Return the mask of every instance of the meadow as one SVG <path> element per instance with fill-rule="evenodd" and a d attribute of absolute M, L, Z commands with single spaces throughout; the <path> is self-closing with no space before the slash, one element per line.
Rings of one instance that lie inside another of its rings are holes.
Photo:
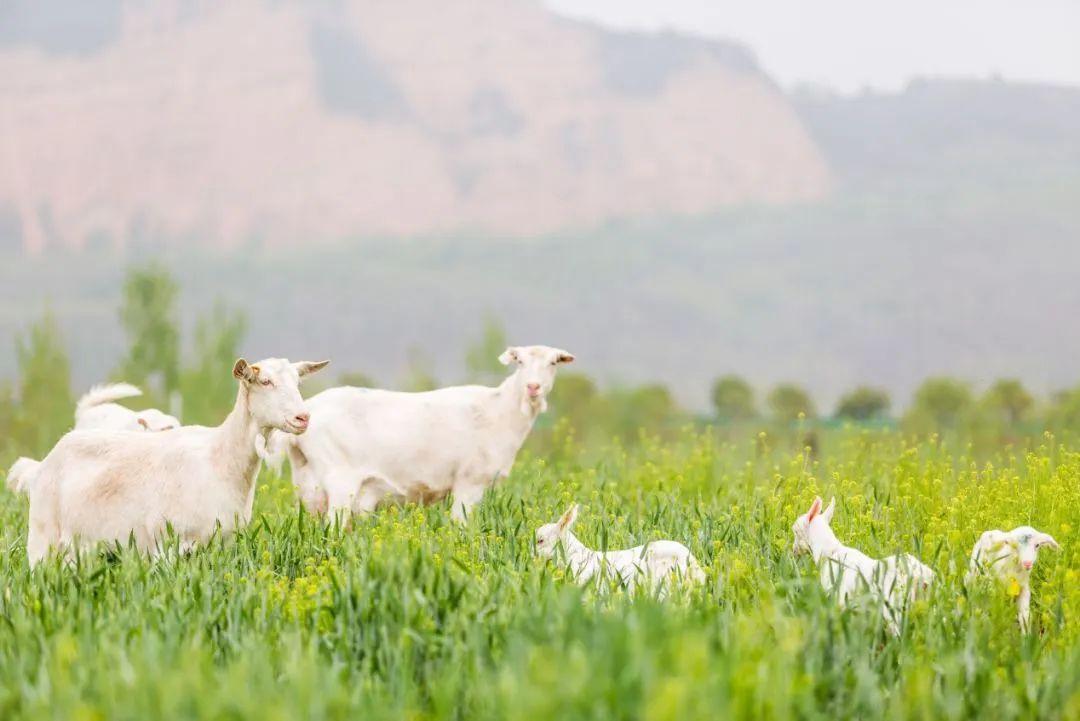
<path fill-rule="evenodd" d="M 488 495 L 465 527 L 450 522 L 448 505 L 388 507 L 347 527 L 324 525 L 297 508 L 290 480 L 262 471 L 251 525 L 236 536 L 184 556 L 173 552 L 153 564 L 125 547 L 82 558 L 75 569 L 54 562 L 31 574 L 25 561 L 26 500 L 4 492 L 0 506 L 0 719 L 296 718 L 479 719 L 897 718 L 952 719 L 1072 718 L 1080 716 L 1080 665 L 1077 530 L 1080 526 L 1080 454 L 1047 436 L 1026 451 L 1006 447 L 987 459 L 933 437 L 915 443 L 895 431 L 835 430 L 816 459 L 763 435 L 722 442 L 713 430 L 688 428 L 674 438 L 581 449 L 566 435 L 554 453 L 524 451 L 507 482 Z M 900 638 L 888 636 L 878 613 L 843 611 L 821 590 L 811 558 L 792 556 L 791 524 L 817 494 L 839 499 L 833 526 L 841 540 L 876 556 L 910 550 L 939 572 L 934 593 L 911 610 Z M 533 558 L 532 533 L 574 501 L 583 506 L 575 531 L 589 546 L 614 549 L 664 537 L 684 541 L 707 567 L 708 583 L 661 601 L 608 589 L 578 588 L 559 565 Z M 989 584 L 967 593 L 961 584 L 971 546 L 983 530 L 1030 524 L 1055 535 L 1063 551 L 1044 550 L 1034 572 L 1033 634 L 1020 635 L 1009 589 Z"/>

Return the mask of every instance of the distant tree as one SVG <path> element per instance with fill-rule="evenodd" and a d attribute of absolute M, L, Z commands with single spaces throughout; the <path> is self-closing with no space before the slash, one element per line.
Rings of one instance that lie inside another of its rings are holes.
<path fill-rule="evenodd" d="M 578 430 L 582 429 L 594 412 L 599 393 L 595 382 L 588 376 L 582 373 L 562 372 L 558 376 L 548 400 L 550 411 L 560 419 L 567 418 Z"/>
<path fill-rule="evenodd" d="M 1080 387 L 1061 391 L 1053 395 L 1047 418 L 1049 426 L 1059 430 L 1070 430 L 1075 431 L 1080 430 Z"/>
<path fill-rule="evenodd" d="M 129 271 L 124 284 L 120 320 L 127 333 L 130 345 L 128 354 L 119 371 L 120 379 L 146 386 L 151 379 L 160 383 L 160 390 L 166 395 L 178 388 L 180 379 L 179 340 L 179 327 L 175 305 L 179 288 L 167 270 L 158 264 Z"/>
<path fill-rule="evenodd" d="M 607 416 L 615 433 L 627 442 L 634 442 L 642 429 L 655 433 L 667 430 L 678 417 L 679 409 L 667 387 L 659 384 L 647 384 L 641 386 L 614 390 L 607 394 L 609 409 Z"/>
<path fill-rule="evenodd" d="M 239 349 L 247 331 L 247 319 L 243 312 L 230 310 L 222 301 L 217 301 L 211 311 L 196 321 L 194 333 L 194 365 L 184 370 L 180 387 L 183 403 L 181 422 L 188 424 L 218 424 L 235 404 L 236 392 L 236 383 L 231 373 L 232 365 L 240 354 Z"/>
<path fill-rule="evenodd" d="M 835 417 L 861 421 L 883 418 L 887 414 L 890 406 L 890 400 L 887 393 L 883 390 L 866 386 L 860 386 L 846 394 L 839 400 L 835 413 Z"/>
<path fill-rule="evenodd" d="M 754 393 L 750 385 L 741 377 L 734 375 L 725 375 L 715 380 L 712 386 L 711 397 L 717 419 L 722 422 L 734 422 L 752 419 L 756 416 Z"/>
<path fill-rule="evenodd" d="M 27 332 L 16 339 L 16 353 L 19 372 L 18 408 L 12 431 L 20 447 L 39 454 L 52 446 L 73 424 L 74 403 L 70 379 L 70 364 L 58 325 L 52 313 L 47 311 Z"/>
<path fill-rule="evenodd" d="M 429 356 L 421 349 L 415 346 L 408 349 L 408 357 L 405 375 L 401 386 L 404 391 L 419 392 L 433 390 L 439 387 L 438 381 L 434 375 L 433 364 Z"/>
<path fill-rule="evenodd" d="M 972 403 L 972 395 L 970 389 L 964 382 L 948 377 L 934 377 L 926 379 L 915 393 L 912 405 L 907 416 L 909 423 L 920 430 L 928 430 L 927 426 L 939 430 L 956 428 L 969 410 Z"/>
<path fill-rule="evenodd" d="M 337 385 L 342 386 L 350 386 L 360 388 L 377 388 L 379 383 L 371 376 L 360 371 L 347 371 L 340 374 Z"/>
<path fill-rule="evenodd" d="M 804 414 L 806 418 L 813 418 L 817 415 L 814 405 L 808 393 L 802 388 L 794 384 L 784 383 L 776 386 L 768 395 L 767 401 L 774 420 L 790 422 L 798 419 L 800 414 Z"/>
<path fill-rule="evenodd" d="M 470 382 L 490 383 L 506 375 L 506 368 L 499 362 L 498 358 L 506 348 L 508 344 L 506 335 L 502 325 L 496 317 L 489 315 L 485 318 L 484 326 L 481 337 L 466 349 L 465 363 Z"/>
<path fill-rule="evenodd" d="M 982 404 L 987 410 L 994 414 L 1003 422 L 1010 427 L 1015 427 L 1027 417 L 1034 405 L 1034 400 L 1018 379 L 1000 379 L 991 386 L 983 397 Z"/>

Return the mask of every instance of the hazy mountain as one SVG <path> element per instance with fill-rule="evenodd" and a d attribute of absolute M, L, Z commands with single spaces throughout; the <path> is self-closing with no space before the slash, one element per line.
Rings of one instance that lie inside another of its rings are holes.
<path fill-rule="evenodd" d="M 597 224 L 611 218 L 701 213 L 745 202 L 779 203 L 823 197 L 828 187 L 828 171 L 789 104 L 740 45 L 675 36 L 621 34 L 558 18 L 529 0 L 284 2 L 241 0 L 230 2 L 107 2 L 99 5 L 17 1 L 0 10 L 0 232 L 31 249 L 157 243 L 245 246 L 297 244 L 360 236 L 409 235 L 467 231 L 523 236 Z"/>

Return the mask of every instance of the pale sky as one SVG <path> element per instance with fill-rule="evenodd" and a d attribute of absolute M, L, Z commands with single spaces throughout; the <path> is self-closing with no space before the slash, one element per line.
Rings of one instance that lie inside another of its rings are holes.
<path fill-rule="evenodd" d="M 593 20 L 612 27 L 643 30 L 671 29 L 700 35 L 731 38 L 749 45 L 766 71 L 785 88 L 807 81 L 851 93 L 865 86 L 883 90 L 899 90 L 913 75 L 986 77 L 996 73 L 1007 79 L 1080 85 L 1080 0 L 896 0 L 887 3 L 874 0 L 670 0 L 545 0 L 548 6 L 567 16 Z"/>

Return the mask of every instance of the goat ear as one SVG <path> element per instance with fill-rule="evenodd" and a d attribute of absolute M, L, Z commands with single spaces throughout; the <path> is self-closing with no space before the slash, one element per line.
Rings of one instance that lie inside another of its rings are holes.
<path fill-rule="evenodd" d="M 822 500 L 820 497 L 815 497 L 807 513 L 807 520 L 808 522 L 813 520 L 821 510 Z"/>
<path fill-rule="evenodd" d="M 556 362 L 560 364 L 566 364 L 574 362 L 575 356 L 568 352 L 560 350 L 557 355 Z"/>
<path fill-rule="evenodd" d="M 300 377 L 302 378 L 314 373 L 326 367 L 330 363 L 329 359 L 317 362 L 313 362 L 305 361 L 293 363 L 294 368 L 296 369 Z"/>
<path fill-rule="evenodd" d="M 241 358 L 235 362 L 233 370 L 234 379 L 249 381 L 254 380 L 254 373 L 251 367 L 245 359 Z"/>
<path fill-rule="evenodd" d="M 1048 545 L 1057 550 L 1060 550 L 1060 546 L 1051 535 L 1044 533 L 1039 533 L 1035 539 L 1035 546 L 1038 548 L 1044 545 Z"/>
<path fill-rule="evenodd" d="M 822 517 L 827 523 L 831 523 L 832 518 L 835 511 L 835 496 L 830 501 L 830 503 L 825 509 L 822 513 Z"/>
<path fill-rule="evenodd" d="M 498 358 L 499 362 L 504 365 L 509 365 L 512 363 L 519 362 L 518 349 L 517 347 L 508 347 Z"/>
<path fill-rule="evenodd" d="M 576 520 L 578 512 L 578 504 L 574 503 L 569 508 L 558 521 L 559 531 L 566 531 Z"/>

